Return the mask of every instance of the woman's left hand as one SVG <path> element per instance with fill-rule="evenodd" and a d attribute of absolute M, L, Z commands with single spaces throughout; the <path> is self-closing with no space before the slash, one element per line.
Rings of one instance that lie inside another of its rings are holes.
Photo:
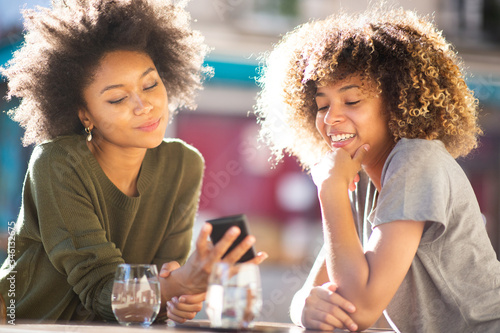
<path fill-rule="evenodd" d="M 338 286 L 330 281 L 321 286 L 317 286 L 312 288 L 304 303 L 304 307 L 302 311 L 301 322 L 304 327 L 308 329 L 322 330 L 326 330 L 330 331 L 336 328 L 347 328 L 351 331 L 356 331 L 358 327 L 354 321 L 350 318 L 350 314 L 354 313 L 356 310 L 353 304 L 345 299 L 337 292 Z"/>
<path fill-rule="evenodd" d="M 178 323 L 183 323 L 194 318 L 199 311 L 201 311 L 203 305 L 203 301 L 205 300 L 206 293 L 199 293 L 201 294 L 187 295 L 183 295 L 179 297 L 174 297 L 169 301 L 167 303 L 167 317 L 172 320 Z"/>
<path fill-rule="evenodd" d="M 172 262 L 165 263 L 163 264 L 159 274 L 159 277 L 166 278 L 169 276 L 172 271 L 179 268 L 180 266 L 180 264 L 176 261 L 170 261 Z"/>
<path fill-rule="evenodd" d="M 166 307 L 167 317 L 175 322 L 179 323 L 183 323 L 187 320 L 193 319 L 196 315 L 202 308 L 206 293 L 199 293 L 201 294 L 189 295 L 183 295 L 179 297 L 174 297 L 169 301 L 167 301 Z M 171 272 L 179 268 L 180 264 L 176 261 L 172 261 L 162 265 L 159 276 L 163 278 L 167 278 Z"/>

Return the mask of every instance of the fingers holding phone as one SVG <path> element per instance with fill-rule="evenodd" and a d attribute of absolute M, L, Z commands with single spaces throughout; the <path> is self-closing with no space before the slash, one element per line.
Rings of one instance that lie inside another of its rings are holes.
<path fill-rule="evenodd" d="M 237 242 L 237 240 L 241 233 L 241 230 L 236 226 L 227 228 L 224 232 L 219 230 L 214 231 L 211 223 L 205 223 L 202 228 L 196 242 L 196 250 L 198 254 L 202 257 L 208 257 L 213 261 L 217 261 L 224 257 L 233 243 Z M 209 237 L 213 239 L 212 233 L 218 233 L 217 241 L 209 242 Z M 218 244 L 216 246 L 212 245 L 216 243 Z"/>
<path fill-rule="evenodd" d="M 257 258 L 257 254 L 255 254 L 255 249 L 254 251 L 253 246 L 256 240 L 254 236 L 248 235 L 235 247 L 226 254 L 222 260 L 222 261 L 227 263 L 234 264 L 244 262 L 252 262 Z M 253 257 L 245 256 L 250 250 Z M 252 258 L 248 260 L 244 258 Z"/>
<path fill-rule="evenodd" d="M 258 264 L 267 258 L 267 254 L 262 252 L 257 254 L 253 246 L 255 242 L 255 237 L 250 235 L 247 221 L 245 215 L 241 214 L 206 221 L 213 226 L 210 235 L 210 237 L 216 248 L 220 246 L 219 250 L 223 253 L 222 257 L 223 261 L 231 263 L 237 263 L 248 262 Z M 236 226 L 240 232 L 236 239 L 229 237 L 228 233 L 232 232 Z"/>
<path fill-rule="evenodd" d="M 248 224 L 245 215 L 241 214 L 209 220 L 205 224 L 203 228 L 206 232 L 197 239 L 213 246 L 213 245 L 206 241 L 209 234 L 212 243 L 216 246 L 216 252 L 214 252 L 214 259 L 230 263 L 248 263 L 259 264 L 268 258 L 268 254 L 264 252 L 256 252 L 253 246 L 256 240 L 254 236 L 250 235 Z M 207 244 L 201 247 L 206 248 Z"/>
<path fill-rule="evenodd" d="M 255 249 L 252 247 L 255 242 L 255 237 L 249 237 L 249 230 L 245 215 L 234 215 L 206 221 L 212 225 L 212 232 L 210 233 L 210 237 L 215 245 L 224 251 L 221 258 L 228 262 L 244 262 L 253 259 L 255 256 Z M 237 230 L 239 230 L 238 235 L 234 240 L 232 237 Z"/>
<path fill-rule="evenodd" d="M 249 234 L 249 229 L 244 215 L 234 215 L 215 219 L 212 219 L 207 221 L 212 227 L 210 237 L 215 247 L 223 251 L 220 254 L 222 259 L 226 259 L 229 254 L 229 259 L 236 256 L 239 253 L 232 253 L 238 246 Z M 242 247 L 248 247 L 245 252 L 241 253 L 239 257 L 234 260 L 241 262 L 251 259 L 255 256 L 255 251 L 252 247 L 253 243 L 248 246 L 244 246 L 248 244 L 242 244 L 238 250 Z M 231 237 L 236 235 L 236 238 Z"/>
<path fill-rule="evenodd" d="M 214 232 L 217 232 L 216 227 L 212 232 L 211 238 L 214 245 L 214 253 L 216 260 L 222 260 L 222 261 L 234 264 L 251 248 L 255 242 L 255 237 L 246 235 L 247 236 L 243 235 L 239 227 L 235 226 L 231 226 L 230 228 L 225 231 L 221 238 L 216 241 L 213 240 L 213 236 Z"/>
<path fill-rule="evenodd" d="M 253 259 L 246 261 L 243 263 L 248 263 L 257 264 L 257 265 L 261 263 L 269 257 L 269 256 L 266 252 L 262 251 L 259 251 Z"/>
<path fill-rule="evenodd" d="M 215 245 L 216 251 L 216 257 L 217 259 L 230 264 L 247 263 L 259 264 L 269 257 L 266 252 L 262 252 L 255 253 L 254 245 L 256 240 L 253 235 L 248 235 L 239 242 L 239 236 L 236 240 L 225 236 L 230 233 L 233 228 L 240 230 L 236 227 L 231 227 Z"/>
<path fill-rule="evenodd" d="M 238 215 L 225 218 L 210 220 L 203 226 L 196 242 L 196 249 L 191 255 L 183 266 L 174 270 L 169 274 L 165 273 L 166 277 L 162 279 L 162 300 L 167 300 L 180 294 L 196 294 L 205 292 L 209 276 L 214 263 L 222 261 L 232 264 L 245 262 L 259 264 L 269 256 L 264 252 L 256 253 L 252 245 L 255 243 L 255 237 L 249 234 L 244 215 Z M 208 241 L 209 236 L 213 242 Z M 171 282 L 166 282 L 167 277 Z"/>

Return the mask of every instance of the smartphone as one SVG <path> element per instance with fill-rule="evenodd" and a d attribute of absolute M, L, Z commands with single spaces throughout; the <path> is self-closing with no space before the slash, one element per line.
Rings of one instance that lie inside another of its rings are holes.
<path fill-rule="evenodd" d="M 237 239 L 233 243 L 223 256 L 224 257 L 238 245 L 249 233 L 248 223 L 244 214 L 237 215 L 229 216 L 210 220 L 206 221 L 211 224 L 212 224 L 213 228 L 210 237 L 213 243 L 216 244 L 223 237 L 225 233 L 230 227 L 235 226 L 239 227 L 241 232 Z M 253 245 L 237 262 L 239 263 L 248 261 L 255 257 L 256 253 Z"/>

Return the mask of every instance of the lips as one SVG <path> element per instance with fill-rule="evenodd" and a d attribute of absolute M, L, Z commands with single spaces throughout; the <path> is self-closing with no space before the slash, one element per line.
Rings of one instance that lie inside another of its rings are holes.
<path fill-rule="evenodd" d="M 338 148 L 343 147 L 347 145 L 351 142 L 353 141 L 356 136 L 355 134 L 351 133 L 345 133 L 337 132 L 335 133 L 328 133 L 328 136 L 330 139 L 331 144 L 333 148 Z"/>
<path fill-rule="evenodd" d="M 159 125 L 161 119 L 162 118 L 146 122 L 142 124 L 138 127 L 136 128 L 142 131 L 149 132 L 154 131 Z"/>

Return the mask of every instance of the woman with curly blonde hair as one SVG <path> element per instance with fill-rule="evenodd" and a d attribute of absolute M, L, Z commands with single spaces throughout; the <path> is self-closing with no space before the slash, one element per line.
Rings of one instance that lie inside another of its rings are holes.
<path fill-rule="evenodd" d="M 182 322 L 200 312 L 211 264 L 218 262 L 240 232 L 232 228 L 216 246 L 206 242 L 212 228 L 208 224 L 203 227 L 192 255 L 188 258 L 194 220 L 198 205 L 204 165 L 203 158 L 195 148 L 177 139 L 163 139 L 172 113 L 180 106 L 193 106 L 194 93 L 199 89 L 206 71 L 202 65 L 207 49 L 200 34 L 192 30 L 188 13 L 179 6 L 160 0 L 67 0 L 56 3 L 51 7 L 25 11 L 26 27 L 25 43 L 2 72 L 8 79 L 9 95 L 21 98 L 21 105 L 10 113 L 25 129 L 24 144 L 36 143 L 24 182 L 22 207 L 16 224 L 10 229 L 9 256 L 0 269 L 0 290 L 9 306 L 15 305 L 15 318 L 35 320 L 114 320 L 111 303 L 114 274 L 118 265 L 124 262 L 163 265 L 160 281 L 162 306 L 169 318 Z M 256 239 L 250 236 L 224 258 L 234 264 Z M 261 262 L 265 255 L 258 255 L 252 262 Z M 15 292 L 9 292 L 12 281 L 15 281 Z"/>
<path fill-rule="evenodd" d="M 324 234 L 324 245 L 302 289 L 295 295 L 291 308 L 292 321 L 307 328 L 329 330 L 338 327 L 353 331 L 367 329 L 384 313 L 394 330 L 404 332 L 500 332 L 500 265 L 487 234 L 478 204 L 470 184 L 455 158 L 466 155 L 477 146 L 477 136 L 482 133 L 477 123 L 477 102 L 464 80 L 456 53 L 429 21 L 408 11 L 379 9 L 356 15 L 339 15 L 308 23 L 287 34 L 269 55 L 260 81 L 262 88 L 256 108 L 262 137 L 270 146 L 279 160 L 286 153 L 296 156 L 306 169 L 310 169 L 318 190 Z"/>

